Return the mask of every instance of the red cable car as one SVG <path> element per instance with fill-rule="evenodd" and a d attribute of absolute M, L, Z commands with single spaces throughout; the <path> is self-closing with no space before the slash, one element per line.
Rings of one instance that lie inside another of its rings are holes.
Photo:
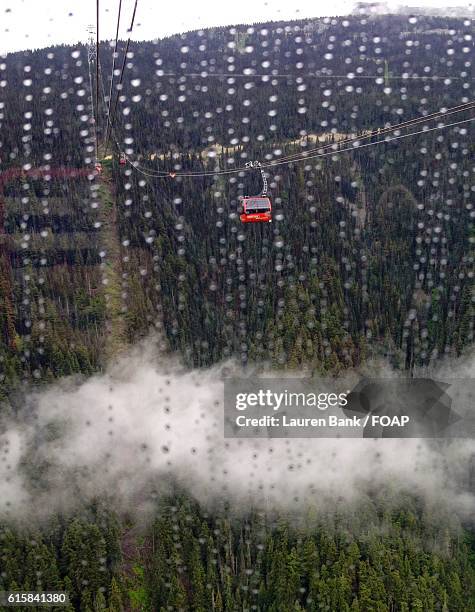
<path fill-rule="evenodd" d="M 98 161 L 95 165 L 95 169 L 98 174 L 101 174 L 102 172 L 102 164 L 99 162 Z"/>
<path fill-rule="evenodd" d="M 126 165 L 126 158 L 125 153 L 122 152 L 121 154 L 120 152 L 119 163 L 121 166 Z"/>
<path fill-rule="evenodd" d="M 246 196 L 242 198 L 242 212 L 240 216 L 241 223 L 272 222 L 272 207 L 270 198 L 267 195 L 267 179 L 259 161 L 245 163 L 246 167 L 257 168 L 260 170 L 263 181 L 263 188 L 261 194 L 257 196 Z"/>
<path fill-rule="evenodd" d="M 242 202 L 243 210 L 240 216 L 240 220 L 244 223 L 267 222 L 272 222 L 272 216 L 271 212 L 272 208 L 270 199 L 268 197 L 258 196 L 253 197 L 245 197 Z"/>

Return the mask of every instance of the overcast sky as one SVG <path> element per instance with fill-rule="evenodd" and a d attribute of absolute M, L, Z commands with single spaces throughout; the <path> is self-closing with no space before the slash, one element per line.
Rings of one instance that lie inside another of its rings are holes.
<path fill-rule="evenodd" d="M 353 2 L 349 0 L 300 0 L 296 1 L 282 0 L 238 0 L 231 2 L 224 0 L 139 0 L 132 39 L 153 39 L 202 27 L 272 20 L 347 14 L 352 10 Z M 0 52 L 43 47 L 59 43 L 74 43 L 86 38 L 87 25 L 95 22 L 95 0 L 0 0 Z M 118 0 L 100 0 L 101 39 L 114 39 Z M 464 0 L 409 0 L 405 6 L 473 6 L 472 1 Z M 122 0 L 122 17 L 121 38 L 127 38 L 126 31 L 130 23 L 134 0 Z M 391 0 L 385 4 L 391 7 L 403 3 Z"/>

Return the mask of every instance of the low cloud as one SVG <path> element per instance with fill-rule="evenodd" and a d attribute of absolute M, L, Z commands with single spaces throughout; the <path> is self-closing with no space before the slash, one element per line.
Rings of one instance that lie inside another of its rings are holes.
<path fill-rule="evenodd" d="M 213 504 L 222 499 L 229 501 L 238 512 L 252 504 L 263 509 L 295 509 L 308 505 L 331 505 L 360 501 L 367 493 L 390 485 L 392 489 L 410 491 L 432 502 L 442 503 L 467 519 L 475 506 L 470 479 L 475 467 L 475 443 L 470 440 L 447 441 L 404 439 L 224 439 L 223 434 L 223 377 L 231 372 L 237 373 L 239 368 L 230 362 L 207 370 L 188 371 L 177 361 L 158 354 L 153 341 L 149 340 L 134 349 L 105 373 L 82 381 L 71 379 L 30 395 L 17 415 L 3 420 L 0 436 L 0 519 L 44 519 L 54 512 L 69 512 L 97 497 L 110 500 L 116 508 L 127 512 L 144 509 L 161 495 L 180 489 L 186 491 L 205 504 Z M 473 372 L 473 358 L 450 367 L 459 377 Z M 443 362 L 436 373 L 441 376 L 450 369 Z M 353 382 L 354 372 L 348 375 Z"/>

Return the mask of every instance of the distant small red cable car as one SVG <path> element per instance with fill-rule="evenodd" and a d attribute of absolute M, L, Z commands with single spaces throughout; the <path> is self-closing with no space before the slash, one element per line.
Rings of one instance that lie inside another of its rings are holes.
<path fill-rule="evenodd" d="M 102 172 L 102 164 L 98 162 L 98 163 L 95 164 L 95 169 L 98 174 L 101 174 Z"/>
<path fill-rule="evenodd" d="M 126 158 L 125 153 L 120 153 L 119 162 L 120 165 L 126 165 Z"/>
<path fill-rule="evenodd" d="M 258 196 L 252 197 L 245 197 L 242 201 L 243 210 L 240 216 L 240 220 L 244 223 L 267 222 L 272 222 L 272 208 L 270 199 L 268 197 Z"/>
<path fill-rule="evenodd" d="M 246 196 L 242 198 L 242 212 L 240 216 L 241 223 L 272 222 L 272 207 L 270 198 L 267 195 L 267 179 L 259 161 L 255 161 L 246 163 L 246 167 L 259 169 L 263 180 L 263 188 L 261 194 L 257 196 Z"/>

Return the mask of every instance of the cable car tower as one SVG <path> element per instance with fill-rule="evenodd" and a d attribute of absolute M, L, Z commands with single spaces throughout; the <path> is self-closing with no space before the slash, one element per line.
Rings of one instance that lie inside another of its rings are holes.
<path fill-rule="evenodd" d="M 93 75 L 93 67 L 95 68 L 97 74 L 98 61 L 97 56 L 96 33 L 96 27 L 93 25 L 89 25 L 87 29 L 88 34 L 87 49 L 88 68 L 90 91 L 90 100 L 91 114 L 90 123 L 94 128 L 95 163 L 97 169 L 99 163 L 98 158 L 98 142 L 97 127 L 98 119 L 97 96 L 96 97 L 96 105 L 94 102 Z M 96 90 L 98 85 L 96 84 Z"/>

